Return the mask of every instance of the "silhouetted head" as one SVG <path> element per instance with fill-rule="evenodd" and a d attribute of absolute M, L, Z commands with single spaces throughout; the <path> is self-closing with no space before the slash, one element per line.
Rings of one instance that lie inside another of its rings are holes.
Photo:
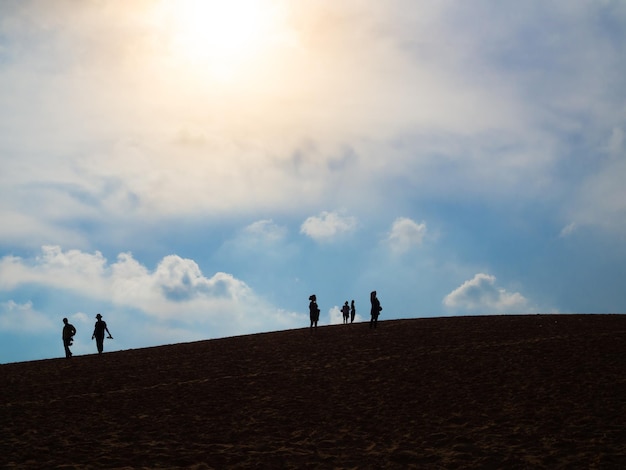
<path fill-rule="evenodd" d="M 345 305 L 348 305 L 348 301 L 345 301 Z"/>
<path fill-rule="evenodd" d="M 102 315 L 99 313 L 98 313 L 95 318 L 99 319 L 98 320 L 102 318 Z"/>
<path fill-rule="evenodd" d="M 376 291 L 372 291 L 370 295 L 370 298 L 371 300 L 377 297 L 375 296 L 377 295 Z"/>
<path fill-rule="evenodd" d="M 67 324 L 68 323 L 68 319 L 67 318 L 63 318 L 63 323 Z"/>
<path fill-rule="evenodd" d="M 316 295 L 314 294 L 310 296 L 309 299 L 311 301 L 316 301 Z"/>

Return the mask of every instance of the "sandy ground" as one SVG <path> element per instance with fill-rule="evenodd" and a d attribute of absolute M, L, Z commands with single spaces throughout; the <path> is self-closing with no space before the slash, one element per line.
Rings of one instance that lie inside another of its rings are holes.
<path fill-rule="evenodd" d="M 0 464 L 1 468 L 299 468 L 586 468 L 626 468 L 626 315 L 525 315 L 381 321 L 375 331 L 365 323 L 321 327 L 314 335 L 307 329 L 295 330 L 85 356 L 0 365 Z"/>

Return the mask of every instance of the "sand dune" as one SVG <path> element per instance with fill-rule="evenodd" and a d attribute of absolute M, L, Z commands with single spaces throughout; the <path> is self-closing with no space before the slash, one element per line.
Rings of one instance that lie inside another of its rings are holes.
<path fill-rule="evenodd" d="M 377 330 L 370 330 L 366 323 L 321 327 L 314 335 L 303 329 L 93 355 L 0 365 L 2 384 L 0 395 L 0 466 L 4 468 L 300 468 L 626 468 L 626 315 L 525 315 L 381 321 Z"/>

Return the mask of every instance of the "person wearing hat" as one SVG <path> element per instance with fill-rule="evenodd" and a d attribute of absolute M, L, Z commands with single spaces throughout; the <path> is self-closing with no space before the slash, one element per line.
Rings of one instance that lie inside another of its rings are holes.
<path fill-rule="evenodd" d="M 100 355 L 103 351 L 103 346 L 105 331 L 109 334 L 106 338 L 113 339 L 107 327 L 106 322 L 102 320 L 102 316 L 99 312 L 96 316 L 97 322 L 96 320 L 94 331 L 92 337 L 92 341 L 95 337 L 98 351 Z"/>
<path fill-rule="evenodd" d="M 73 338 L 76 333 L 76 329 L 73 325 L 69 323 L 67 318 L 63 318 L 64 326 L 62 332 L 62 337 L 65 350 L 66 358 L 73 357 L 69 347 L 73 344 Z"/>

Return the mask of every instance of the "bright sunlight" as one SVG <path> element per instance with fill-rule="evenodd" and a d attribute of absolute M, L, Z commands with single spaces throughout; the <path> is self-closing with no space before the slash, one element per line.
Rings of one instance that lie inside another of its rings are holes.
<path fill-rule="evenodd" d="M 169 31 L 171 52 L 180 59 L 187 61 L 197 67 L 205 68 L 214 78 L 228 80 L 267 53 L 271 46 L 284 39 L 285 35 L 284 26 L 281 22 L 281 12 L 276 3 L 270 0 L 164 0 L 162 14 Z"/>

